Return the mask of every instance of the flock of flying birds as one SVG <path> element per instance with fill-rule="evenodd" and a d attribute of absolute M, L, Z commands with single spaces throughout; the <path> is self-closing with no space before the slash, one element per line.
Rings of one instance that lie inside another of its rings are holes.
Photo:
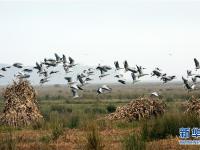
<path fill-rule="evenodd" d="M 177 78 L 176 77 L 175 75 L 170 76 L 165 73 L 164 74 L 160 68 L 155 68 L 152 72 L 151 74 L 144 73 L 145 68 L 141 66 L 137 65 L 134 67 L 130 67 L 127 61 L 125 60 L 123 64 L 123 67 L 120 67 L 118 60 L 114 62 L 115 69 L 115 73 L 114 75 L 109 72 L 114 68 L 106 65 L 100 65 L 100 64 L 95 68 L 89 68 L 84 70 L 80 73 L 76 75 L 76 80 L 75 80 L 70 76 L 65 77 L 63 78 L 67 81 L 73 95 L 73 99 L 79 97 L 78 92 L 79 90 L 83 90 L 85 85 L 89 83 L 89 82 L 93 80 L 92 78 L 96 73 L 95 69 L 96 70 L 100 71 L 99 78 L 101 79 L 106 78 L 104 77 L 109 76 L 113 75 L 113 77 L 117 79 L 118 82 L 122 84 L 126 84 L 127 82 L 124 78 L 123 74 L 120 73 L 120 70 L 124 70 L 126 72 L 130 72 L 133 83 L 133 84 L 140 81 L 139 79 L 145 76 L 151 75 L 152 77 L 155 76 L 165 83 L 169 82 Z M 19 72 L 13 76 L 19 79 L 29 79 L 33 70 L 37 70 L 37 74 L 41 77 L 40 81 L 40 85 L 50 81 L 50 77 L 54 74 L 56 74 L 60 72 L 56 70 L 53 70 L 49 71 L 49 68 L 55 68 L 59 65 L 62 65 L 67 76 L 71 72 L 73 72 L 73 67 L 77 65 L 74 59 L 70 57 L 69 56 L 67 60 L 67 57 L 63 54 L 61 58 L 59 55 L 55 53 L 55 58 L 45 58 L 43 62 L 38 63 L 37 61 L 36 64 L 33 68 L 25 68 L 22 63 L 15 63 L 11 66 L 6 66 L 0 69 L 2 71 L 0 72 L 5 72 L 11 68 L 12 67 L 18 68 Z M 185 87 L 188 91 L 197 90 L 196 86 L 197 84 L 197 79 L 200 78 L 200 74 L 196 74 L 191 71 L 193 70 L 187 70 L 187 77 L 182 77 L 183 82 L 185 86 Z M 97 89 L 97 95 L 109 92 L 113 91 L 112 90 L 109 86 L 105 85 L 103 85 Z M 195 68 L 196 72 L 199 68 L 200 70 L 200 65 L 198 60 L 194 57 Z M 0 78 L 4 77 L 3 73 L 0 73 Z M 157 96 L 158 94 L 154 91 L 153 95 Z"/>

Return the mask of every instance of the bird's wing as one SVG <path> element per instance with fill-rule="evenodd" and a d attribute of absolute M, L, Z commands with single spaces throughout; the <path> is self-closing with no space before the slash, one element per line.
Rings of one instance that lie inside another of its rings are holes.
<path fill-rule="evenodd" d="M 60 58 L 56 52 L 55 54 L 56 60 L 59 61 L 60 59 Z"/>
<path fill-rule="evenodd" d="M 127 69 L 128 67 L 128 63 L 125 59 L 124 64 L 124 68 Z"/>
<path fill-rule="evenodd" d="M 106 85 L 104 85 L 103 84 L 102 89 L 110 91 L 109 90 L 111 89 Z"/>
<path fill-rule="evenodd" d="M 66 57 L 63 53 L 63 63 L 66 63 L 67 62 Z"/>
<path fill-rule="evenodd" d="M 136 80 L 136 76 L 135 73 L 132 72 L 131 75 L 133 80 Z"/>
<path fill-rule="evenodd" d="M 195 66 L 198 67 L 199 65 L 199 61 L 195 58 L 194 57 Z"/>
<path fill-rule="evenodd" d="M 71 65 L 74 61 L 70 56 L 69 59 Z"/>

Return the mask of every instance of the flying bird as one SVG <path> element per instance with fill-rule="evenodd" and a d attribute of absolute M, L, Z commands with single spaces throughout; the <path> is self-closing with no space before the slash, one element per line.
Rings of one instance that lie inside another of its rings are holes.
<path fill-rule="evenodd" d="M 114 63 L 116 70 L 119 70 L 124 68 L 120 68 L 119 63 L 120 62 L 116 61 Z"/>
<path fill-rule="evenodd" d="M 68 65 L 64 64 L 63 63 L 63 68 L 66 74 L 67 74 L 71 72 L 72 72 L 69 67 Z"/>
<path fill-rule="evenodd" d="M 200 78 L 200 75 L 194 75 L 196 76 L 192 77 L 192 81 L 195 85 L 197 83 L 197 79 Z"/>
<path fill-rule="evenodd" d="M 48 78 L 43 78 L 40 80 L 40 84 L 43 84 L 49 82 Z"/>
<path fill-rule="evenodd" d="M 88 77 L 84 80 L 87 81 L 91 81 L 94 80 Z"/>
<path fill-rule="evenodd" d="M 4 77 L 4 75 L 0 73 L 0 78 Z"/>
<path fill-rule="evenodd" d="M 70 86 L 73 97 L 74 98 L 78 98 L 79 97 L 78 92 L 78 90 L 83 90 L 82 86 L 77 84 L 78 83 L 74 82 L 72 84 L 72 80 Z"/>
<path fill-rule="evenodd" d="M 124 63 L 124 67 L 125 71 L 128 71 L 129 66 L 127 60 L 125 60 Z"/>
<path fill-rule="evenodd" d="M 121 79 L 117 81 L 121 83 L 123 84 L 126 84 L 126 81 Z"/>
<path fill-rule="evenodd" d="M 83 90 L 83 88 L 79 85 L 76 83 L 72 83 L 74 84 L 70 84 L 70 88 L 77 90 Z"/>
<path fill-rule="evenodd" d="M 31 69 L 27 69 L 29 68 L 25 69 L 24 68 L 23 72 L 27 72 L 30 73 L 34 71 Z"/>
<path fill-rule="evenodd" d="M 113 90 L 111 88 L 106 85 L 105 85 L 101 86 L 101 87 L 97 89 L 97 95 L 102 94 L 106 92 L 111 92 Z"/>
<path fill-rule="evenodd" d="M 39 71 L 37 73 L 43 72 L 42 71 L 43 67 L 42 66 L 42 62 L 40 65 L 37 61 L 36 64 L 37 65 L 33 68 Z"/>
<path fill-rule="evenodd" d="M 7 71 L 8 68 L 12 68 L 9 66 L 1 68 L 2 71 Z"/>
<path fill-rule="evenodd" d="M 162 76 L 162 73 L 158 70 L 156 69 L 152 71 L 151 76 L 156 76 L 158 78 Z"/>
<path fill-rule="evenodd" d="M 158 92 L 152 92 L 151 95 L 151 97 L 159 97 L 159 96 Z"/>
<path fill-rule="evenodd" d="M 28 74 L 26 74 L 22 72 L 17 72 L 19 73 L 15 74 L 15 78 L 16 77 L 20 79 L 25 79 L 30 78 L 30 75 Z"/>
<path fill-rule="evenodd" d="M 78 65 L 76 64 L 75 63 L 74 58 L 73 60 L 70 56 L 68 59 L 69 59 L 69 67 L 72 67 Z"/>
<path fill-rule="evenodd" d="M 23 64 L 21 63 L 14 63 L 13 66 L 17 68 L 23 68 Z"/>
<path fill-rule="evenodd" d="M 194 90 L 195 90 L 195 86 L 197 85 L 193 84 L 190 84 L 187 79 L 186 80 L 183 76 L 182 79 L 184 83 L 185 87 L 188 91 L 188 92 Z"/>
<path fill-rule="evenodd" d="M 137 78 L 136 74 L 132 72 L 131 75 L 133 82 L 134 83 L 139 82 L 139 80 L 137 80 Z"/>
<path fill-rule="evenodd" d="M 63 79 L 67 80 L 68 84 L 71 85 L 76 83 L 78 83 L 74 81 L 73 82 L 72 77 L 66 77 Z"/>
<path fill-rule="evenodd" d="M 118 74 L 113 77 L 119 78 L 122 78 L 123 76 L 123 74 Z"/>
<path fill-rule="evenodd" d="M 187 77 L 189 77 L 193 75 L 191 70 L 187 70 Z"/>
<path fill-rule="evenodd" d="M 144 74 L 143 71 L 145 69 L 147 69 L 142 67 L 143 66 L 138 66 L 136 65 L 138 73 L 139 73 L 138 78 L 148 75 L 149 74 Z"/>
<path fill-rule="evenodd" d="M 99 77 L 100 79 L 104 77 L 109 75 L 110 74 L 106 74 L 104 73 L 109 72 L 107 71 L 112 69 L 112 68 L 108 66 L 101 66 L 99 63 L 99 65 L 96 69 L 100 71 L 101 75 Z"/>
<path fill-rule="evenodd" d="M 133 73 L 137 73 L 138 71 L 137 72 L 136 68 L 128 68 L 128 72 L 129 71 Z"/>
<path fill-rule="evenodd" d="M 66 56 L 63 54 L 62 61 L 63 59 L 63 64 L 66 64 L 67 62 Z"/>
<path fill-rule="evenodd" d="M 55 74 L 59 72 L 60 71 L 52 71 L 48 74 L 52 75 L 50 74 Z"/>
<path fill-rule="evenodd" d="M 58 63 L 59 63 L 63 60 L 62 59 L 57 53 L 53 54 L 55 55 L 56 61 Z"/>
<path fill-rule="evenodd" d="M 161 77 L 161 81 L 162 79 L 163 83 L 167 83 L 167 82 L 171 81 L 177 77 L 175 76 L 169 76 L 164 75 Z"/>
<path fill-rule="evenodd" d="M 83 86 L 85 83 L 85 82 L 83 78 L 85 78 L 83 76 L 79 75 L 77 75 L 77 79 Z"/>

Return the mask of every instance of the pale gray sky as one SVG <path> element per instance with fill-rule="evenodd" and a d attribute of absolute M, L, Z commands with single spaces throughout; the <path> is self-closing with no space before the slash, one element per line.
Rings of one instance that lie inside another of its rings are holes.
<path fill-rule="evenodd" d="M 42 1 L 32 1 L 28 0 L 28 2 L 11 1 L 7 2 L 0 1 L 0 63 L 6 63 L 11 64 L 14 62 L 21 62 L 28 65 L 32 65 L 37 61 L 43 60 L 44 57 L 53 57 L 54 53 L 70 55 L 78 62 L 87 65 L 97 65 L 101 62 L 105 64 L 112 65 L 114 60 L 118 60 L 122 63 L 126 58 L 131 65 L 139 64 L 152 69 L 157 66 L 163 68 L 163 70 L 172 74 L 184 74 L 186 69 L 194 68 L 193 58 L 197 57 L 200 61 L 200 1 L 182 0 L 153 0 L 143 0 L 139 1 L 129 0 L 114 1 L 110 0 L 85 0 L 51 1 L 46 0 Z"/>

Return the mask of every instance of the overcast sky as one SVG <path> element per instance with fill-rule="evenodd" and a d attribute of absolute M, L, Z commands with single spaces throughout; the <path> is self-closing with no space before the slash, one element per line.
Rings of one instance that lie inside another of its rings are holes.
<path fill-rule="evenodd" d="M 193 57 L 195 57 L 200 60 L 200 2 L 196 1 L 166 0 L 156 0 L 152 1 L 143 0 L 139 1 L 129 0 L 114 1 L 108 0 L 82 0 L 56 1 L 50 1 L 46 0 L 38 2 L 32 2 L 28 0 L 28 2 L 19 1 L 7 2 L 0 1 L 0 63 L 6 63 L 11 64 L 14 62 L 21 62 L 28 65 L 32 65 L 37 61 L 43 60 L 44 57 L 53 57 L 54 53 L 62 54 L 63 53 L 74 58 L 78 62 L 87 65 L 98 65 L 98 63 L 113 65 L 113 61 L 118 60 L 122 63 L 126 58 L 130 65 L 138 64 L 151 69 L 159 67 L 170 74 L 183 74 L 188 69 L 194 69 Z"/>

